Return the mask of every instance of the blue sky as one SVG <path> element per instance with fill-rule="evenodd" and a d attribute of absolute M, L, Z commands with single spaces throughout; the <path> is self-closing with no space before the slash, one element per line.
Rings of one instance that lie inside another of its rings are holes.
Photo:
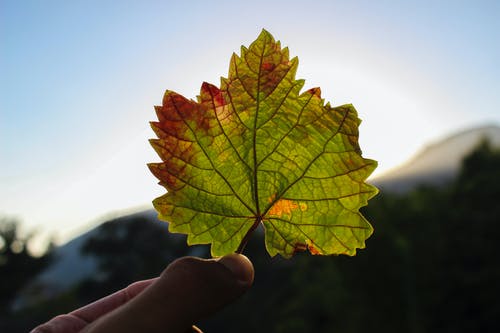
<path fill-rule="evenodd" d="M 240 44 L 249 45 L 265 27 L 300 60 L 298 77 L 306 79 L 306 88 L 320 86 L 325 99 L 334 105 L 353 103 L 363 120 L 360 140 L 365 156 L 379 161 L 378 174 L 403 162 L 424 145 L 456 130 L 500 121 L 500 1 L 223 1 L 1 1 L 0 7 L 0 214 L 20 218 L 28 229 L 36 228 L 63 241 L 94 225 L 114 212 L 150 207 L 150 200 L 164 192 L 144 165 L 158 160 L 147 141 L 152 135 L 148 122 L 155 119 L 153 105 L 159 104 L 165 89 L 175 90 L 189 98 L 195 98 L 203 81 L 219 84 L 219 76 L 226 76 L 231 52 L 239 52 Z"/>

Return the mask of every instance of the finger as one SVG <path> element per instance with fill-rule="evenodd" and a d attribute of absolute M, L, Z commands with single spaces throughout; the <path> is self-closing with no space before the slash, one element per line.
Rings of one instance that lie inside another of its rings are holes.
<path fill-rule="evenodd" d="M 158 278 L 157 278 L 136 282 L 121 290 L 70 313 L 72 315 L 80 318 L 88 323 L 92 322 L 105 314 L 126 303 L 143 291 L 147 287 L 154 283 Z"/>
<path fill-rule="evenodd" d="M 115 293 L 67 314 L 58 316 L 32 330 L 31 333 L 77 333 L 90 323 L 107 313 L 124 304 L 137 295 L 159 278 L 152 279 L 136 282 L 121 290 Z"/>
<path fill-rule="evenodd" d="M 160 332 L 180 333 L 184 332 L 200 319 L 208 316 L 239 297 L 252 285 L 254 272 L 252 264 L 244 255 L 233 254 L 217 260 L 205 260 L 189 257 L 179 259 L 168 266 L 159 279 L 142 293 L 126 304 L 88 326 L 85 332 L 90 333 L 114 332 L 133 333 L 144 331 L 153 333 Z"/>
<path fill-rule="evenodd" d="M 34 328 L 30 333 L 76 333 L 81 331 L 88 323 L 80 318 L 79 318 L 69 314 L 65 314 L 56 317 L 45 323 Z"/>

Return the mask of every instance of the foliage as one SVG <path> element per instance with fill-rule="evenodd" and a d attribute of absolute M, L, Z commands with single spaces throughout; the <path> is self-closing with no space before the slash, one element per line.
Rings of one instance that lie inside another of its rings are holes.
<path fill-rule="evenodd" d="M 165 263 L 169 262 L 179 257 L 190 255 L 207 256 L 206 248 L 194 248 L 188 249 L 185 245 L 185 237 L 180 236 L 168 237 L 164 225 L 157 223 L 153 223 L 146 217 L 139 215 L 126 218 L 121 218 L 105 223 L 99 227 L 98 232 L 94 233 L 85 243 L 82 250 L 85 255 L 90 255 L 98 259 L 98 272 L 91 278 L 83 282 L 78 289 L 84 303 L 124 287 L 134 281 L 151 278 L 159 275 L 165 267 Z M 99 290 L 98 295 L 93 291 Z"/>
<path fill-rule="evenodd" d="M 220 256 L 237 251 L 241 252 L 252 232 L 260 225 L 264 226 L 266 248 L 271 256 L 278 254 L 288 258 L 298 251 L 308 250 L 313 254 L 341 254 L 354 255 L 357 248 L 365 248 L 365 239 L 372 234 L 372 227 L 358 211 L 378 191 L 364 181 L 376 167 L 375 161 L 362 158 L 358 140 L 358 126 L 360 121 L 352 104 L 332 107 L 322 99 L 320 89 L 314 88 L 301 92 L 305 81 L 295 79 L 298 58 L 289 59 L 287 47 L 283 49 L 265 29 L 249 48 L 242 47 L 240 56 L 232 54 L 228 78 L 222 78 L 220 88 L 204 82 L 197 103 L 171 91 L 165 93 L 162 106 L 155 108 L 159 121 L 151 124 L 159 139 L 150 140 L 163 162 L 149 165 L 151 170 L 169 192 L 153 201 L 161 220 L 169 221 L 169 231 L 187 234 L 189 244 L 211 244 L 211 255 Z"/>
<path fill-rule="evenodd" d="M 5 331 L 3 324 L 11 314 L 11 306 L 20 290 L 29 284 L 32 278 L 44 269 L 49 263 L 51 259 L 50 251 L 40 256 L 34 256 L 28 249 L 28 245 L 35 234 L 29 234 L 23 237 L 20 232 L 20 224 L 17 220 L 3 216 L 0 220 L 0 331 Z"/>

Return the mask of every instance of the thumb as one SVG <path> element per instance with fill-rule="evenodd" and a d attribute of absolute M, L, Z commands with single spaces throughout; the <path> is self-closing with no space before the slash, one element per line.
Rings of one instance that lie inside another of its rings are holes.
<path fill-rule="evenodd" d="M 200 319 L 208 316 L 217 311 L 243 294 L 252 285 L 254 272 L 252 264 L 247 257 L 239 254 L 232 254 L 216 260 L 207 260 L 191 257 L 186 257 L 176 260 L 167 267 L 158 280 L 131 301 L 88 326 L 85 332 L 90 333 L 113 332 L 133 333 L 142 332 L 167 332 L 171 333 L 184 332 Z"/>

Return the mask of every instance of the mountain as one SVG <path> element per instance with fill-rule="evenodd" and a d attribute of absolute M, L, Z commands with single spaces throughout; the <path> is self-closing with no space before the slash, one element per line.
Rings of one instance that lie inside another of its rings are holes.
<path fill-rule="evenodd" d="M 108 221 L 93 229 L 73 239 L 67 243 L 54 249 L 54 264 L 40 274 L 38 281 L 46 286 L 51 286 L 51 289 L 64 289 L 71 286 L 75 283 L 95 273 L 97 268 L 97 262 L 95 257 L 82 254 L 82 247 L 86 244 L 87 240 L 96 235 L 101 231 L 103 225 L 111 221 Z M 112 221 L 114 221 L 125 225 L 130 222 L 139 218 L 143 218 L 153 223 L 158 222 L 157 217 L 157 213 L 152 209 L 120 217 Z M 167 228 L 167 223 L 157 223 L 165 228 L 165 233 Z M 75 263 L 78 263 L 78 269 L 75 269 Z"/>
<path fill-rule="evenodd" d="M 96 256 L 84 254 L 83 248 L 89 240 L 99 235 L 103 230 L 107 224 L 118 224 L 124 231 L 133 222 L 139 220 L 145 221 L 149 224 L 153 224 L 157 227 L 163 229 L 167 234 L 167 224 L 158 220 L 156 211 L 151 209 L 123 216 L 107 221 L 60 246 L 54 248 L 52 255 L 53 256 L 52 263 L 33 280 L 26 289 L 21 292 L 18 298 L 13 304 L 13 308 L 17 309 L 44 299 L 49 299 L 74 286 L 78 283 L 88 278 L 99 276 L 98 259 Z M 145 229 L 149 227 L 146 224 Z"/>
<path fill-rule="evenodd" d="M 447 183 L 457 175 L 463 158 L 473 151 L 473 150 L 482 140 L 487 139 L 495 147 L 500 147 L 500 127 L 495 125 L 474 128 L 462 131 L 428 145 L 416 154 L 413 158 L 399 166 L 373 179 L 372 183 L 384 191 L 403 193 L 419 185 L 435 185 L 439 186 Z"/>

